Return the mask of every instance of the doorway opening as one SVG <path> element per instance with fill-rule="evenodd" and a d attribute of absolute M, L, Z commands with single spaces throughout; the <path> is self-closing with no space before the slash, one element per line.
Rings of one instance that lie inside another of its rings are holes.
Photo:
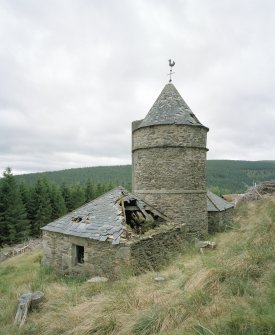
<path fill-rule="evenodd" d="M 76 245 L 76 262 L 79 264 L 83 264 L 84 262 L 84 246 L 82 246 Z"/>

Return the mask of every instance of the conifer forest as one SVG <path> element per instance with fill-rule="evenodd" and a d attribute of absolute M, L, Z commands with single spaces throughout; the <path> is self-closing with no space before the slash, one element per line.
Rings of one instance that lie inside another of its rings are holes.
<path fill-rule="evenodd" d="M 91 179 L 80 182 L 69 183 L 63 182 L 60 184 L 42 177 L 37 178 L 33 183 L 28 183 L 24 180 L 18 180 L 13 174 L 11 168 L 7 168 L 3 173 L 3 178 L 0 179 L 0 245 L 20 243 L 31 237 L 39 237 L 41 233 L 40 228 L 71 211 L 94 199 L 118 185 L 112 182 L 100 181 L 102 182 L 96 182 Z M 130 187 L 124 183 L 124 187 Z"/>

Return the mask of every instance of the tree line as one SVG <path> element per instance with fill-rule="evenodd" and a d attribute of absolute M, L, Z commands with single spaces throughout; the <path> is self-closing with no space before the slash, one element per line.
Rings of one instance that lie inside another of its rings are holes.
<path fill-rule="evenodd" d="M 125 184 L 131 182 L 131 173 L 132 173 L 130 165 L 121 165 L 119 166 L 102 166 L 92 167 L 74 168 L 56 171 L 48 171 L 44 172 L 34 173 L 19 175 L 15 176 L 17 181 L 23 180 L 29 184 L 34 184 L 38 178 L 44 178 L 50 181 L 52 181 L 60 185 L 64 182 L 69 184 L 77 182 L 81 183 L 85 183 L 89 178 L 99 183 L 105 183 L 110 181 L 116 184 Z"/>
<path fill-rule="evenodd" d="M 33 185 L 28 184 L 23 181 L 17 182 L 16 178 L 13 176 L 11 168 L 7 168 L 3 173 L 3 178 L 0 179 L 0 245 L 19 243 L 31 237 L 38 237 L 41 233 L 41 227 L 92 200 L 117 186 L 111 182 L 96 182 L 88 178 L 86 182 L 69 184 L 64 181 L 61 185 L 43 178 L 38 178 Z M 122 185 L 128 188 L 130 185 Z"/>
<path fill-rule="evenodd" d="M 207 180 L 208 188 L 219 195 L 230 193 L 242 193 L 245 191 L 255 183 L 275 179 L 275 161 L 244 161 L 222 160 L 207 160 Z M 131 165 L 123 165 L 119 166 L 105 166 L 78 168 L 56 171 L 29 174 L 14 176 L 19 183 L 22 179 L 28 184 L 33 184 L 41 177 L 60 185 L 64 182 L 68 183 L 68 184 L 77 182 L 84 183 L 90 178 L 94 181 L 101 183 L 105 183 L 110 181 L 117 185 L 122 184 L 130 184 L 131 182 L 132 170 Z"/>

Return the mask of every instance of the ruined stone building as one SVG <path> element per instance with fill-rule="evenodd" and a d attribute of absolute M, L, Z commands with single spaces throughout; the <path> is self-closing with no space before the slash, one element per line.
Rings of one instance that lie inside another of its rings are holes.
<path fill-rule="evenodd" d="M 120 186 L 59 219 L 43 227 L 44 264 L 63 272 L 113 276 L 125 263 L 134 267 L 136 273 L 146 269 L 157 269 L 173 252 L 183 249 L 187 243 L 196 237 L 205 237 L 207 233 L 222 230 L 232 215 L 232 206 L 222 199 L 207 191 L 206 178 L 206 141 L 208 128 L 200 123 L 172 83 L 167 83 L 144 119 L 132 122 L 132 194 Z"/>

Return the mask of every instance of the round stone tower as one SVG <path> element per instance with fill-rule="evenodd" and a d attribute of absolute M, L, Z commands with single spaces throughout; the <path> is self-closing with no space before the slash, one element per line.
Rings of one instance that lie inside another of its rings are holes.
<path fill-rule="evenodd" d="M 207 197 L 206 174 L 206 140 L 208 128 L 202 125 L 182 98 L 173 84 L 168 82 L 145 118 L 132 123 L 132 185 L 133 193 L 163 213 L 173 222 L 186 225 L 190 234 L 196 236 L 203 236 L 207 234 Z"/>

